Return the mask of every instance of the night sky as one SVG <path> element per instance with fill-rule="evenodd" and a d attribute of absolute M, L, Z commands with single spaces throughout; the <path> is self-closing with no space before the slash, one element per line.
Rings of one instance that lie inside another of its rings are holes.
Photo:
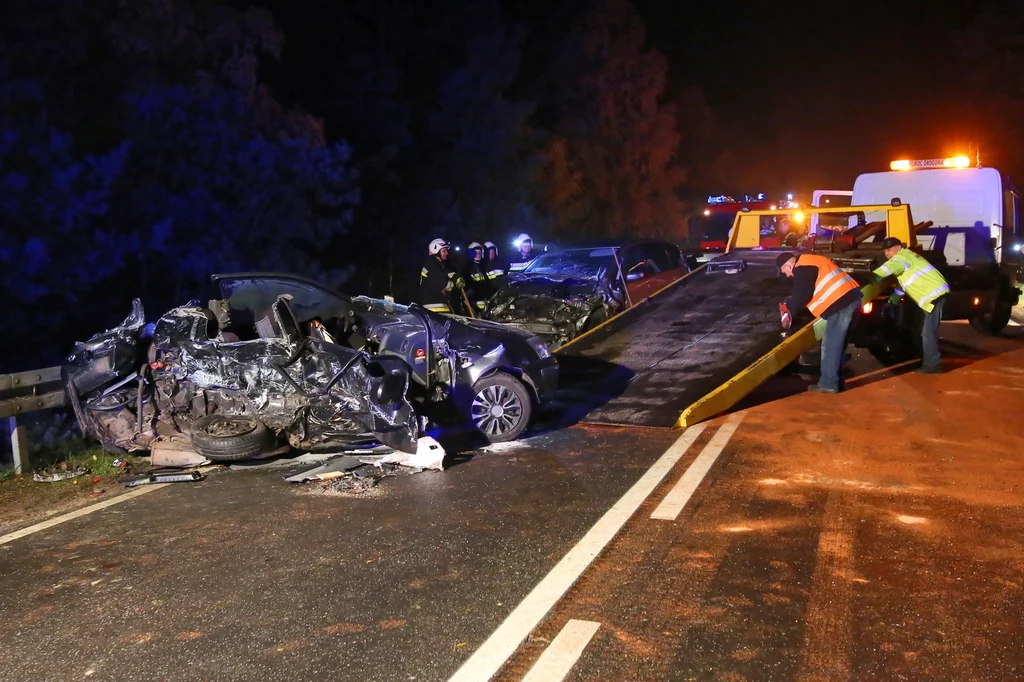
<path fill-rule="evenodd" d="M 751 153 L 753 163 L 773 173 L 764 179 L 766 192 L 780 192 L 789 188 L 804 193 L 818 187 L 850 188 L 858 173 L 886 169 L 893 158 L 932 158 L 954 154 L 977 140 L 960 84 L 962 78 L 952 41 L 956 33 L 969 25 L 976 12 L 977 2 L 731 2 L 684 3 L 661 0 L 634 0 L 647 25 L 649 42 L 669 57 L 671 90 L 694 84 L 701 86 L 716 116 L 733 132 L 737 147 Z"/>

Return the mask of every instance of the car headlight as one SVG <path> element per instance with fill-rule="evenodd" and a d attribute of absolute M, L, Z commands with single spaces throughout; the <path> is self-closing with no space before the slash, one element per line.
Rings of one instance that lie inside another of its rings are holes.
<path fill-rule="evenodd" d="M 545 359 L 551 357 L 551 353 L 543 339 L 536 336 L 534 336 L 529 339 L 530 346 L 537 352 L 539 359 Z"/>

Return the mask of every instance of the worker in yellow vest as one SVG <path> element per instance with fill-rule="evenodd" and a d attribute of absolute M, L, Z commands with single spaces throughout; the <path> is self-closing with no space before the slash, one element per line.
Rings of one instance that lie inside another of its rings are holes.
<path fill-rule="evenodd" d="M 799 254 L 788 252 L 777 257 L 777 264 L 782 274 L 794 280 L 792 294 L 779 306 L 783 328 L 788 328 L 792 322 L 792 315 L 806 307 L 812 315 L 825 320 L 826 324 L 821 346 L 821 375 L 818 383 L 810 386 L 808 391 L 832 394 L 838 393 L 841 387 L 840 372 L 846 350 L 849 329 L 860 310 L 862 299 L 860 288 L 854 279 L 827 257 L 815 254 Z"/>
<path fill-rule="evenodd" d="M 920 307 L 924 314 L 922 330 L 922 365 L 916 372 L 933 374 L 942 372 L 938 347 L 938 330 L 944 304 L 950 291 L 950 287 L 941 273 L 922 256 L 904 247 L 900 239 L 889 237 L 882 242 L 886 262 L 872 272 L 879 279 L 895 276 L 901 289 Z"/>

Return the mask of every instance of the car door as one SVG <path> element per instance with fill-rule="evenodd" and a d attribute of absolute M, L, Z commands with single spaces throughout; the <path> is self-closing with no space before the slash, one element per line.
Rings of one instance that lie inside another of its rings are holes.
<path fill-rule="evenodd" d="M 650 243 L 633 244 L 625 250 L 624 267 L 630 299 L 634 304 L 650 296 L 665 286 L 663 269 L 669 267 L 667 255 L 663 249 L 658 249 L 656 244 Z"/>
<path fill-rule="evenodd" d="M 657 293 L 687 273 L 688 271 L 682 260 L 679 248 L 667 242 L 655 242 L 648 245 L 650 252 L 650 257 L 661 272 L 653 274 L 650 278 L 650 295 Z"/>

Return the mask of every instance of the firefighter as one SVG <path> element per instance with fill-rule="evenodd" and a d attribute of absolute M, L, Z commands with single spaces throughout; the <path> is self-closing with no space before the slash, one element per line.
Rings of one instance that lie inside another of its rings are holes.
<path fill-rule="evenodd" d="M 841 387 L 840 372 L 846 350 L 849 329 L 860 310 L 862 299 L 860 288 L 855 280 L 827 257 L 815 254 L 799 254 L 788 252 L 777 257 L 777 265 L 784 276 L 794 279 L 792 294 L 779 306 L 782 327 L 788 329 L 792 323 L 792 315 L 806 307 L 811 314 L 827 321 L 821 347 L 821 375 L 818 383 L 810 386 L 808 391 L 832 394 L 838 393 Z"/>
<path fill-rule="evenodd" d="M 428 256 L 421 270 L 420 277 L 420 303 L 426 308 L 432 311 L 442 313 L 451 313 L 453 300 L 457 290 L 464 286 L 463 278 L 450 270 L 447 262 L 450 245 L 442 239 L 435 239 L 429 243 Z"/>
<path fill-rule="evenodd" d="M 489 283 L 489 287 L 492 292 L 497 292 L 505 285 L 507 278 L 506 269 L 499 260 L 499 253 L 496 245 L 490 241 L 484 241 L 485 253 L 485 273 Z"/>
<path fill-rule="evenodd" d="M 536 257 L 533 253 L 533 239 L 527 234 L 522 232 L 513 243 L 518 247 L 519 251 L 511 258 L 507 269 L 508 273 L 518 272 L 524 269 Z"/>
<path fill-rule="evenodd" d="M 879 280 L 895 275 L 900 288 L 918 305 L 924 315 L 921 333 L 922 349 L 922 364 L 916 371 L 922 373 L 936 374 L 942 372 L 938 344 L 938 331 L 944 305 L 950 290 L 948 283 L 940 272 L 922 256 L 904 247 L 901 241 L 894 237 L 888 237 L 881 242 L 887 261 L 871 273 Z"/>
<path fill-rule="evenodd" d="M 464 278 L 467 284 L 467 295 L 469 299 L 477 308 L 482 310 L 487 300 L 492 293 L 486 271 L 486 264 L 484 260 L 484 246 L 478 242 L 471 242 L 467 248 L 467 258 L 464 270 Z"/>

